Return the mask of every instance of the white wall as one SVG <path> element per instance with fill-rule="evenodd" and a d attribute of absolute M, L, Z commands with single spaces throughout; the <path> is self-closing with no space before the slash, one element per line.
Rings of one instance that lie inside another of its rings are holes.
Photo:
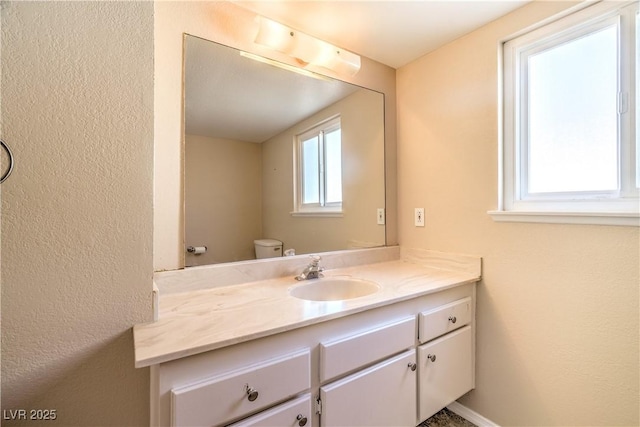
<path fill-rule="evenodd" d="M 148 2 L 1 2 L 2 137 L 13 147 L 17 167 L 2 187 L 2 409 L 56 409 L 57 420 L 41 424 L 67 426 L 148 425 L 149 371 L 134 369 L 132 325 L 151 320 L 153 132 L 153 5 Z M 3 419 L 4 426 L 20 424 Z"/>
<path fill-rule="evenodd" d="M 398 129 L 399 237 L 400 245 L 483 256 L 483 279 L 478 288 L 477 325 L 477 388 L 462 400 L 462 403 L 501 425 L 571 426 L 584 425 L 639 425 L 639 343 L 640 235 L 637 227 L 510 223 L 494 223 L 486 212 L 497 208 L 498 110 L 498 47 L 501 39 L 567 8 L 571 3 L 534 2 L 398 70 Z M 425 207 L 426 228 L 414 228 L 412 218 L 414 207 Z"/>
<path fill-rule="evenodd" d="M 288 56 L 262 48 L 253 43 L 256 30 L 255 14 L 230 2 L 179 2 L 163 1 L 154 3 L 155 40 L 155 116 L 154 245 L 154 268 L 158 270 L 182 268 L 184 264 L 183 166 L 182 83 L 183 34 L 186 33 L 295 65 L 294 60 Z M 396 217 L 396 184 L 395 69 L 362 57 L 362 68 L 354 78 L 339 77 L 343 80 L 376 90 L 385 94 L 385 112 L 387 239 L 390 244 L 397 244 Z"/>

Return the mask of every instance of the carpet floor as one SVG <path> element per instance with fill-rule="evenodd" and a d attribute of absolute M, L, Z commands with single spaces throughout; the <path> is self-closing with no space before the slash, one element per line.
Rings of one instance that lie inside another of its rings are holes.
<path fill-rule="evenodd" d="M 478 427 L 472 423 L 446 408 L 437 413 L 420 424 L 418 427 Z"/>

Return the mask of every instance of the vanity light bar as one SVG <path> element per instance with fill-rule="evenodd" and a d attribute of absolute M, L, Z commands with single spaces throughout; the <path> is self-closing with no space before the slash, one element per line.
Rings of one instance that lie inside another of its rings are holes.
<path fill-rule="evenodd" d="M 277 22 L 261 16 L 256 16 L 260 28 L 254 42 L 286 54 L 294 58 L 304 67 L 310 64 L 328 69 L 340 74 L 354 75 L 360 70 L 361 64 L 360 56 L 306 34 L 290 28 Z"/>
<path fill-rule="evenodd" d="M 273 66 L 297 73 L 308 77 L 312 77 L 319 80 L 328 81 L 333 80 L 320 74 L 301 68 L 277 61 L 244 51 L 240 51 L 240 55 L 247 58 L 260 62 Z"/>

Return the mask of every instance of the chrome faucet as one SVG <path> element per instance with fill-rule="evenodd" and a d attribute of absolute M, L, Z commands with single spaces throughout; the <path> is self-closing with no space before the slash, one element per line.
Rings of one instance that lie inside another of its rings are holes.
<path fill-rule="evenodd" d="M 300 281 L 303 280 L 315 279 L 321 277 L 322 277 L 322 271 L 325 269 L 319 265 L 320 263 L 321 257 L 317 255 L 311 255 L 310 258 L 311 260 L 309 264 L 303 271 L 300 275 L 296 276 L 295 279 Z"/>

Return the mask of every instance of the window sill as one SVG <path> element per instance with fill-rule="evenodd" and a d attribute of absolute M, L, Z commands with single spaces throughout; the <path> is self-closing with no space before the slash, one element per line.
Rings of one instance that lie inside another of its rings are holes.
<path fill-rule="evenodd" d="M 507 211 L 500 210 L 496 211 L 489 211 L 487 212 L 495 222 L 514 222 L 547 223 L 580 224 L 599 225 L 632 226 L 640 227 L 640 214 L 637 212 L 632 213 L 614 212 L 550 212 L 528 211 Z"/>
<path fill-rule="evenodd" d="M 298 211 L 296 212 L 290 212 L 292 217 L 343 217 L 343 211 Z"/>

